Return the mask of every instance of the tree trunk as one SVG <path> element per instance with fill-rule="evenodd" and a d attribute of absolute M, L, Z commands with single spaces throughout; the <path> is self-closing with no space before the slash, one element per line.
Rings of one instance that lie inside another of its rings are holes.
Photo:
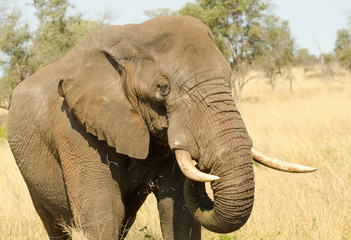
<path fill-rule="evenodd" d="M 232 95 L 235 101 L 238 101 L 238 90 L 237 86 L 238 82 L 237 80 L 237 76 L 234 72 L 233 70 L 231 78 L 231 87 Z"/>
<path fill-rule="evenodd" d="M 288 71 L 287 73 L 288 77 L 287 75 L 289 82 L 289 89 L 291 93 L 293 90 L 293 83 L 292 70 L 292 66 L 290 65 L 288 65 Z"/>
<path fill-rule="evenodd" d="M 242 100 L 242 92 L 243 86 L 240 84 L 238 88 L 238 93 L 237 102 L 239 102 L 239 104 Z"/>
<path fill-rule="evenodd" d="M 270 85 L 274 94 L 276 91 L 276 76 L 273 74 L 270 78 Z"/>

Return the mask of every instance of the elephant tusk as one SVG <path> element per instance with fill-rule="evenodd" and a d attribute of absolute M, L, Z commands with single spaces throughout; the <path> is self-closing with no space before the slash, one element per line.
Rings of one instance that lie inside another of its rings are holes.
<path fill-rule="evenodd" d="M 264 155 L 254 148 L 250 149 L 252 150 L 253 160 L 267 167 L 281 171 L 295 173 L 304 173 L 313 172 L 317 170 L 317 168 L 314 168 L 301 165 L 287 162 L 274 158 L 267 156 Z"/>
<path fill-rule="evenodd" d="M 184 150 L 175 150 L 175 153 L 178 164 L 181 170 L 186 177 L 192 180 L 199 182 L 211 182 L 219 179 L 219 177 L 202 172 L 195 167 L 192 161 L 192 159 L 190 153 Z"/>

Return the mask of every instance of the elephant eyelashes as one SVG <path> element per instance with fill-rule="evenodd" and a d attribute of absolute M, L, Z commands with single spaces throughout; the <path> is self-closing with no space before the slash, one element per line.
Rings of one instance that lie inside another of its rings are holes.
<path fill-rule="evenodd" d="M 158 84 L 157 86 L 160 90 L 160 91 L 163 96 L 167 96 L 170 90 L 168 83 L 164 83 L 162 84 Z"/>
<path fill-rule="evenodd" d="M 157 86 L 156 98 L 160 98 L 160 100 L 161 100 L 169 94 L 170 90 L 170 85 L 167 79 L 166 78 L 162 78 L 160 79 L 159 79 L 156 86 Z"/>

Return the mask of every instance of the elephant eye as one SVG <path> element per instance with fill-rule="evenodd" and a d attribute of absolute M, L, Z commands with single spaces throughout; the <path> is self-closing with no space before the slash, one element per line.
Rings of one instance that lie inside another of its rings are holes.
<path fill-rule="evenodd" d="M 169 93 L 170 91 L 170 87 L 169 83 L 167 79 L 163 77 L 164 78 L 159 79 L 157 83 L 157 91 L 162 97 L 166 97 Z"/>

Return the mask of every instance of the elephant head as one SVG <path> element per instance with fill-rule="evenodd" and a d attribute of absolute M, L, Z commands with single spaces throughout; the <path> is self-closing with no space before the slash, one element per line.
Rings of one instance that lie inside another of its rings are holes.
<path fill-rule="evenodd" d="M 188 178 L 197 181 L 213 181 L 214 202 L 208 200 L 201 185 L 188 179 L 184 192 L 189 210 L 202 226 L 216 232 L 230 232 L 239 228 L 247 221 L 253 205 L 254 195 L 254 178 L 252 162 L 253 157 L 251 149 L 252 143 L 240 114 L 233 100 L 229 81 L 231 70 L 226 60 L 214 43 L 212 34 L 206 25 L 198 20 L 188 17 L 161 17 L 137 25 L 111 26 L 92 33 L 84 39 L 62 59 L 63 67 L 58 87 L 59 94 L 64 97 L 70 111 L 88 132 L 105 141 L 119 153 L 127 155 L 132 158 L 143 159 L 147 158 L 151 142 L 161 145 L 169 145 L 170 149 L 175 152 L 180 168 Z M 197 162 L 197 169 L 191 162 L 191 158 Z"/>

